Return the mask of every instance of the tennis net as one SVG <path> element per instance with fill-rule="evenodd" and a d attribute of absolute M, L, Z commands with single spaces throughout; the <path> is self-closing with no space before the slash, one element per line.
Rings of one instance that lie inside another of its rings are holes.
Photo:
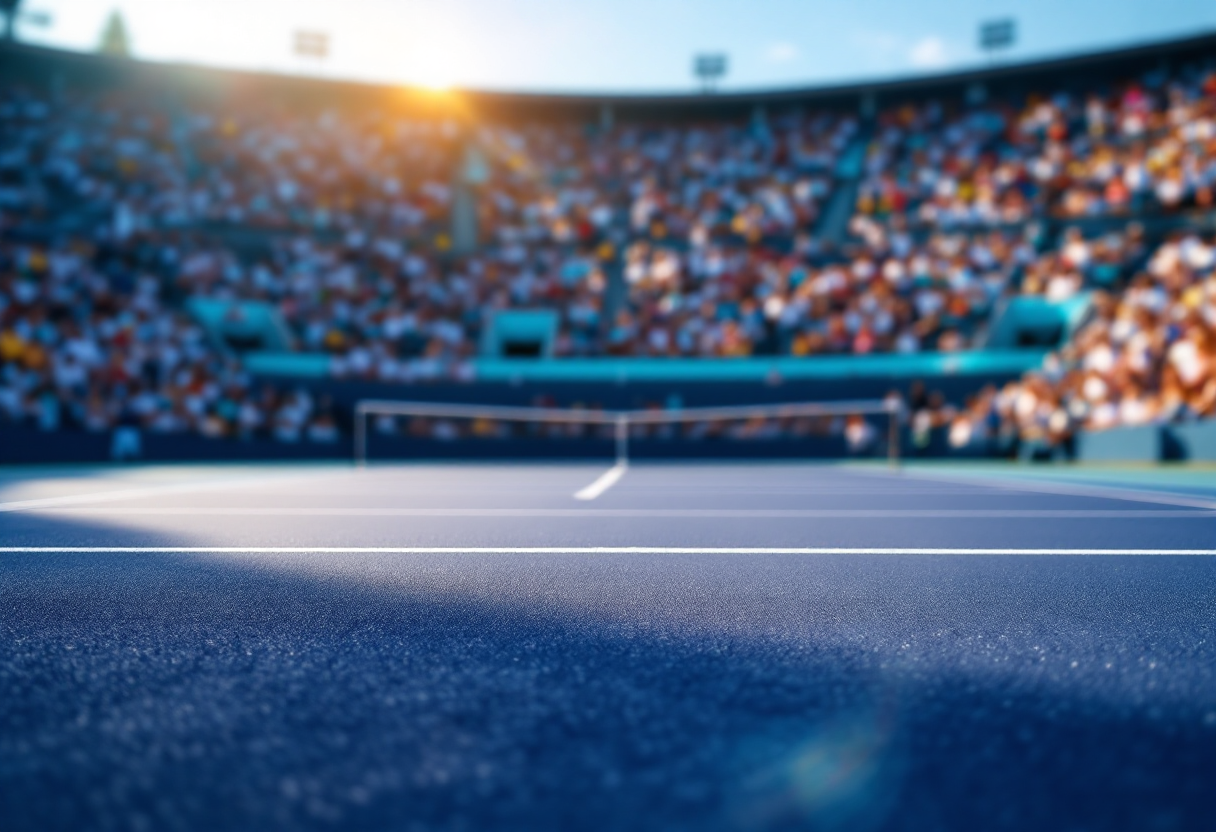
<path fill-rule="evenodd" d="M 612 450 L 619 465 L 627 463 L 634 449 L 641 449 L 647 457 L 680 456 L 750 456 L 763 446 L 767 456 L 886 457 L 894 467 L 900 464 L 904 405 L 898 399 L 762 404 L 740 406 L 614 410 L 580 407 L 561 408 L 458 404 L 416 401 L 360 400 L 354 409 L 354 454 L 356 465 L 366 465 L 372 456 L 407 457 L 452 456 L 525 456 L 542 446 L 560 456 L 588 456 Z"/>

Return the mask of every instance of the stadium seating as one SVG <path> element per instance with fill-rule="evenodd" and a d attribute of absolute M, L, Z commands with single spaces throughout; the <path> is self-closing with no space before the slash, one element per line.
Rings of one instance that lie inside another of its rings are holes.
<path fill-rule="evenodd" d="M 1216 196 L 1213 163 L 1216 159 L 1216 75 L 1197 66 L 1172 74 L 1156 71 L 1134 79 L 1119 79 L 1082 95 L 1061 90 L 947 112 L 938 102 L 902 106 L 880 114 L 857 203 L 859 216 L 902 217 L 934 227 L 1016 224 L 1041 215 L 1073 218 L 1107 214 L 1124 215 L 1212 208 Z"/>
<path fill-rule="evenodd" d="M 125 424 L 153 432 L 336 442 L 345 433 L 346 417 L 317 385 L 268 383 L 253 372 L 259 350 L 316 355 L 330 377 L 387 383 L 473 382 L 479 358 L 511 353 L 511 326 L 542 327 L 532 354 L 561 358 L 732 359 L 958 352 L 996 347 L 1056 348 L 1037 373 L 981 389 L 965 402 L 914 393 L 908 429 L 919 449 L 1012 455 L 1027 447 L 1066 452 L 1078 431 L 1181 422 L 1216 415 L 1216 251 L 1211 236 L 1216 167 L 1216 71 L 1190 64 L 1095 85 L 979 100 L 908 101 L 866 116 L 832 109 L 631 124 L 472 119 L 233 101 L 165 108 L 122 86 L 54 92 L 12 84 L 0 96 L 0 417 L 42 429 L 107 432 Z M 854 213 L 842 229 L 828 221 L 833 198 Z M 853 157 L 863 160 L 853 180 L 839 173 Z"/>

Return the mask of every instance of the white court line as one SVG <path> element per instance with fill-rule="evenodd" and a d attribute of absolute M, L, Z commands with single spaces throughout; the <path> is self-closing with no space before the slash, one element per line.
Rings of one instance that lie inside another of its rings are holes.
<path fill-rule="evenodd" d="M 0 547 L 0 554 L 44 554 L 67 553 L 100 554 L 119 553 L 142 554 L 455 554 L 544 554 L 613 555 L 617 554 L 696 555 L 995 555 L 1155 555 L 1216 556 L 1216 549 L 1062 549 L 968 548 L 828 548 L 810 547 L 794 548 L 772 547 L 529 547 L 194 547 L 172 546 L 158 547 L 88 546 L 30 547 Z"/>
<path fill-rule="evenodd" d="M 782 519 L 862 519 L 873 518 L 944 519 L 955 518 L 1158 519 L 1215 519 L 1216 512 L 1197 509 L 1112 510 L 1092 509 L 678 509 L 625 509 L 475 508 L 273 507 L 171 507 L 90 506 L 86 507 L 55 507 L 31 510 L 38 515 L 105 516 L 210 516 L 449 517 L 522 518 L 589 518 Z"/>
<path fill-rule="evenodd" d="M 194 493 L 269 485 L 299 481 L 300 474 L 232 480 L 214 480 L 166 485 L 73 494 L 53 497 L 0 502 L 0 512 L 16 512 L 73 505 L 83 503 L 106 502 L 181 494 Z"/>
<path fill-rule="evenodd" d="M 621 461 L 606 471 L 602 475 L 589 485 L 574 494 L 576 500 L 588 501 L 596 499 L 620 480 L 627 470 L 627 464 Z"/>
<path fill-rule="evenodd" d="M 905 470 L 896 475 L 867 470 L 857 472 L 882 477 L 898 476 L 933 482 L 947 482 L 955 484 L 971 484 L 988 488 L 1026 492 L 1088 497 L 1216 510 L 1216 500 L 1169 492 L 1138 491 L 1115 486 L 1091 485 L 983 477 L 974 477 L 964 474 L 951 474 L 947 472 Z"/>

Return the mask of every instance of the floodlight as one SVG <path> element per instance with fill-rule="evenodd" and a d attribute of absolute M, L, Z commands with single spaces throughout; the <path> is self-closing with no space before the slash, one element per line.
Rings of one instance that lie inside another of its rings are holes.
<path fill-rule="evenodd" d="M 728 59 L 725 54 L 717 53 L 708 53 L 695 56 L 694 61 L 694 73 L 701 82 L 705 92 L 712 92 L 718 81 L 726 75 L 728 67 Z"/>

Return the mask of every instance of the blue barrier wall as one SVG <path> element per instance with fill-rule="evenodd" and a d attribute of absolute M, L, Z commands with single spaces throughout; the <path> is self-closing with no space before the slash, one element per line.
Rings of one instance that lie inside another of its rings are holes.
<path fill-rule="evenodd" d="M 508 355 L 508 345 L 512 343 L 534 345 L 537 357 L 547 357 L 552 356 L 559 326 L 559 316 L 554 310 L 505 310 L 491 315 L 482 335 L 480 350 L 482 357 L 500 357 Z"/>
<path fill-rule="evenodd" d="M 1153 425 L 1111 429 L 1104 431 L 1078 433 L 1076 446 L 1076 460 L 1081 461 L 1155 462 L 1160 461 L 1216 461 L 1216 419 L 1197 422 L 1161 426 Z"/>
<path fill-rule="evenodd" d="M 1057 345 L 1068 339 L 1088 315 L 1092 302 L 1091 293 L 1084 292 L 1065 301 L 1054 302 L 1040 296 L 1017 296 L 1009 301 L 992 324 L 987 341 L 987 345 L 998 350 L 1014 349 L 1027 343 L 1043 346 Z M 984 350 L 976 354 L 983 356 L 990 351 Z"/>
<path fill-rule="evenodd" d="M 771 380 L 888 378 L 903 379 L 961 375 L 1018 375 L 1041 366 L 1047 351 L 1010 349 L 942 353 L 898 354 L 720 359 L 708 358 L 593 358 L 531 359 L 479 358 L 472 361 L 475 380 L 493 382 L 576 382 L 589 381 L 615 383 L 650 381 L 762 382 Z M 322 378 L 329 374 L 330 358 L 322 353 L 250 353 L 243 358 L 247 369 L 261 375 L 300 378 Z"/>
<path fill-rule="evenodd" d="M 246 369 L 255 374 L 295 380 L 323 379 L 329 376 L 332 361 L 329 355 L 323 353 L 255 352 L 242 356 L 242 362 Z"/>
<path fill-rule="evenodd" d="M 299 460 L 352 459 L 351 441 L 328 443 L 299 442 L 289 443 L 266 440 L 215 439 L 186 434 L 157 434 L 144 431 L 140 437 L 140 460 L 162 462 L 279 461 Z M 69 463 L 98 463 L 111 461 L 112 434 L 77 431 L 45 432 L 30 428 L 6 424 L 0 426 L 0 464 Z"/>
<path fill-rule="evenodd" d="M 1019 374 L 1040 367 L 1047 352 L 1041 350 L 995 350 L 948 353 L 895 354 L 731 359 L 672 358 L 656 359 L 583 359 L 573 358 L 533 361 L 501 359 L 481 359 L 475 362 L 475 375 L 479 381 L 590 381 L 609 382 L 652 381 L 741 381 L 885 378 L 922 378 L 957 375 Z"/>
<path fill-rule="evenodd" d="M 1162 427 L 1150 425 L 1114 429 L 1092 432 L 1082 432 L 1077 435 L 1076 450 L 1076 460 L 1081 461 L 1153 462 L 1163 459 Z"/>
<path fill-rule="evenodd" d="M 1166 459 L 1174 459 L 1204 461 L 1216 461 L 1216 419 L 1189 424 L 1170 426 L 1164 429 L 1163 442 L 1163 452 Z"/>
<path fill-rule="evenodd" d="M 188 299 L 186 306 L 192 316 L 202 325 L 219 349 L 240 352 L 249 349 L 271 350 L 275 354 L 289 354 L 292 344 L 290 332 L 276 308 L 271 304 L 259 301 L 231 301 L 200 297 Z M 240 347 L 248 343 L 250 347 Z"/>

